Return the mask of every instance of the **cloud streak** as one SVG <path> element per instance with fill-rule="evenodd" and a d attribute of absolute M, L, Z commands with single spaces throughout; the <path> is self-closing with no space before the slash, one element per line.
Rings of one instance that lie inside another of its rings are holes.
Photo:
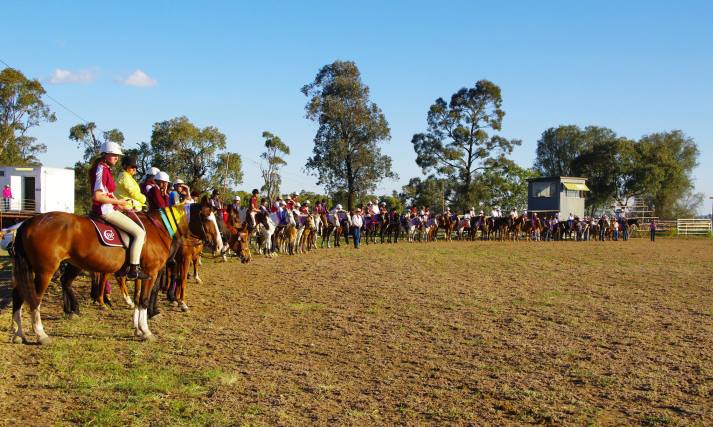
<path fill-rule="evenodd" d="M 95 82 L 96 76 L 92 70 L 83 70 L 75 71 L 58 68 L 56 68 L 52 73 L 48 81 L 52 84 L 86 84 Z"/>
<path fill-rule="evenodd" d="M 154 87 L 158 82 L 152 78 L 140 69 L 137 69 L 132 73 L 125 78 L 120 78 L 119 81 L 122 85 L 144 88 Z"/>

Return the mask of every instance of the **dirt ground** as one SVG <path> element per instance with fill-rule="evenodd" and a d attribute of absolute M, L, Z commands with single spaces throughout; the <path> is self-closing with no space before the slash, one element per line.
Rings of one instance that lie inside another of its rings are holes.
<path fill-rule="evenodd" d="M 48 347 L 9 344 L 8 333 L 0 344 L 0 425 L 22 424 L 175 425 L 302 425 L 445 424 L 501 425 L 531 423 L 579 425 L 713 424 L 713 240 L 661 239 L 654 244 L 640 238 L 627 242 L 486 243 L 476 242 L 382 245 L 314 251 L 305 255 L 272 259 L 257 258 L 249 265 L 204 260 L 202 285 L 190 283 L 187 314 L 161 301 L 162 314 L 149 324 L 159 339 L 156 343 L 141 343 L 131 335 L 132 312 L 117 301 L 114 310 L 99 311 L 88 299 L 88 282 L 76 283 L 82 298 L 82 317 L 70 320 L 62 317 L 58 287 L 53 285 L 43 304 L 44 327 L 54 342 Z M 0 324 L 10 326 L 9 281 L 6 273 L 0 286 Z"/>

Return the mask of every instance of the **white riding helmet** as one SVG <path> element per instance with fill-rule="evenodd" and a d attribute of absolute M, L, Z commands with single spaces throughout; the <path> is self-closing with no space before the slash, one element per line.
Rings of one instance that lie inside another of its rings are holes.
<path fill-rule="evenodd" d="M 234 198 L 235 201 L 240 201 L 241 199 L 239 195 L 236 195 Z"/>
<path fill-rule="evenodd" d="M 386 206 L 386 202 L 382 202 L 381 201 L 380 206 Z"/>
<path fill-rule="evenodd" d="M 305 200 L 307 201 L 304 201 L 304 205 L 310 205 L 310 201 L 309 200 Z"/>
<path fill-rule="evenodd" d="M 295 207 L 299 208 L 300 206 L 301 208 L 301 204 L 299 203 L 295 203 Z"/>
<path fill-rule="evenodd" d="M 337 210 L 342 210 L 343 208 L 341 204 L 337 204 L 336 207 Z"/>
<path fill-rule="evenodd" d="M 100 152 L 103 153 L 108 154 L 123 155 L 123 153 L 119 144 L 115 142 L 111 141 L 106 141 L 104 142 L 103 142 L 100 148 Z"/>
<path fill-rule="evenodd" d="M 483 209 L 482 211 L 481 209 L 479 213 L 481 214 L 479 215 L 481 215 L 485 214 L 484 213 Z"/>
<path fill-rule="evenodd" d="M 159 169 L 155 167 L 151 167 L 147 173 L 147 176 L 153 176 L 157 175 L 160 171 Z"/>
<path fill-rule="evenodd" d="M 174 184 L 183 184 L 185 183 L 182 179 L 178 178 L 180 179 L 176 179 L 174 182 Z"/>
<path fill-rule="evenodd" d="M 155 176 L 155 180 L 158 181 L 169 182 L 170 180 L 168 174 L 165 172 L 158 172 Z"/>

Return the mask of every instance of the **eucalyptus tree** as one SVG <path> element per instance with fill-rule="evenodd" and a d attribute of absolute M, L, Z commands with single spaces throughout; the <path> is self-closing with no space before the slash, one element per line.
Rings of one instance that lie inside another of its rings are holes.
<path fill-rule="evenodd" d="M 370 98 L 369 88 L 363 83 L 359 70 L 353 61 L 336 61 L 321 68 L 313 81 L 302 88 L 302 93 L 309 98 L 305 108 L 307 118 L 318 123 L 318 129 L 314 138 L 314 146 L 313 151 L 306 164 L 306 169 L 318 178 L 317 185 L 325 185 L 328 192 L 333 193 L 347 192 L 347 208 L 352 209 L 356 198 L 373 190 L 380 181 L 386 178 L 398 178 L 393 171 L 391 158 L 381 153 L 381 145 L 390 139 L 390 131 L 388 123 L 382 111 Z"/>

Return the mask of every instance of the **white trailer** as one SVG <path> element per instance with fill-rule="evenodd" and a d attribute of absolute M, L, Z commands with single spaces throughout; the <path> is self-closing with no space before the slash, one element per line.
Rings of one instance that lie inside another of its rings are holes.
<path fill-rule="evenodd" d="M 43 213 L 53 211 L 74 212 L 74 170 L 70 169 L 39 166 L 33 167 L 23 167 L 1 166 L 0 171 L 0 188 L 4 189 L 5 185 L 9 185 L 12 193 L 12 198 L 7 206 L 3 199 L 0 209 L 4 211 L 35 212 Z"/>

